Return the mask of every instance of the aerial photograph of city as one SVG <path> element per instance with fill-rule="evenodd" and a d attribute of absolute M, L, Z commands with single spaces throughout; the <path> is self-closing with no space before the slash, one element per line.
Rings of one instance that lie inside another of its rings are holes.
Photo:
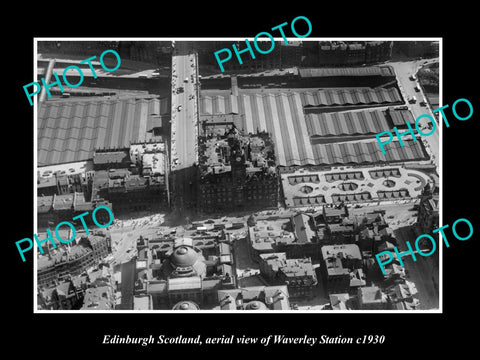
<path fill-rule="evenodd" d="M 419 243 L 421 256 L 385 257 L 386 253 L 405 252 L 417 237 L 439 227 L 441 156 L 440 131 L 441 115 L 433 110 L 440 107 L 441 39 L 351 39 L 289 38 L 288 44 L 280 38 L 269 44 L 262 44 L 263 52 L 243 39 L 90 38 L 76 39 L 36 38 L 35 81 L 43 85 L 35 101 L 36 163 L 36 233 L 40 240 L 55 236 L 66 241 L 43 241 L 35 250 L 35 311 L 118 312 L 239 312 L 246 309 L 262 312 L 379 312 L 436 311 L 441 308 L 441 258 L 429 241 Z"/>

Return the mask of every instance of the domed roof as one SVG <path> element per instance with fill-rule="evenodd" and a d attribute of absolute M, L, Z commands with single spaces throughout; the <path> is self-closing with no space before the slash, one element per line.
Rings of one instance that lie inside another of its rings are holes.
<path fill-rule="evenodd" d="M 194 302 L 190 301 L 181 301 L 174 305 L 173 310 L 199 310 L 199 306 Z"/>
<path fill-rule="evenodd" d="M 245 309 L 248 310 L 266 310 L 268 309 L 264 303 L 260 301 L 251 301 L 245 305 Z"/>
<path fill-rule="evenodd" d="M 182 245 L 174 249 L 174 250 L 170 258 L 173 265 L 180 267 L 188 267 L 193 266 L 197 261 L 200 255 L 191 247 Z"/>

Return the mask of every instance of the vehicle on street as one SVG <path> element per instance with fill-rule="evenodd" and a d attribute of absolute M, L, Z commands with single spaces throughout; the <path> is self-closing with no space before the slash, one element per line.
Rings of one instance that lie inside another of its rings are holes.
<path fill-rule="evenodd" d="M 413 96 L 409 98 L 408 101 L 410 103 L 416 103 L 417 100 L 415 96 Z"/>
<path fill-rule="evenodd" d="M 414 88 L 414 89 L 416 92 L 420 92 L 420 88 L 417 84 Z"/>
<path fill-rule="evenodd" d="M 413 74 L 412 75 L 411 74 L 409 78 L 411 79 L 409 80 L 415 81 L 417 79 L 415 75 Z"/>

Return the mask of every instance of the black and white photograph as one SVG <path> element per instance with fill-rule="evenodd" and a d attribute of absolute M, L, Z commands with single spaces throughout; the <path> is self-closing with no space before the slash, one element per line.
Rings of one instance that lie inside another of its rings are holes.
<path fill-rule="evenodd" d="M 476 172 L 478 103 L 475 28 L 472 5 L 415 3 L 269 4 L 266 13 L 245 3 L 172 4 L 77 4 L 75 9 L 53 3 L 39 4 L 34 12 L 9 13 L 16 26 L 4 21 L 4 140 L 5 239 L 5 306 L 6 350 L 22 355 L 31 348 L 35 357 L 67 356 L 127 358 L 149 356 L 248 357 L 323 357 L 330 356 L 430 358 L 453 349 L 467 354 L 476 344 L 476 332 L 466 325 L 476 321 L 475 302 L 479 229 Z"/>
<path fill-rule="evenodd" d="M 440 309 L 441 267 L 434 237 L 408 241 L 439 228 L 440 150 L 439 132 L 443 121 L 439 114 L 441 39 L 407 40 L 372 39 L 360 40 L 291 38 L 269 40 L 268 36 L 243 41 L 189 40 L 128 41 L 36 39 L 38 81 L 25 89 L 37 92 L 37 231 L 37 310 L 121 311 L 211 311 L 434 311 Z M 407 241 L 413 249 L 411 254 L 398 255 L 408 249 Z"/>

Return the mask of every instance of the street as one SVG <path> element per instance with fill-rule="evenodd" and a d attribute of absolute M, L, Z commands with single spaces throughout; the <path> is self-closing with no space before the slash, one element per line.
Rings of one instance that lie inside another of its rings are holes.
<path fill-rule="evenodd" d="M 114 260 L 113 264 L 121 264 L 129 261 L 137 254 L 136 246 L 136 242 L 140 235 L 144 236 L 154 235 L 155 233 L 163 222 L 164 214 L 155 214 L 133 219 L 125 220 L 120 220 L 116 219 L 114 223 L 109 230 L 112 240 L 112 252 Z"/>
<path fill-rule="evenodd" d="M 179 170 L 190 167 L 196 162 L 197 154 L 197 90 L 197 69 L 196 56 L 192 53 L 188 53 L 187 49 L 181 48 L 185 46 L 182 42 L 178 42 L 172 60 L 172 97 L 171 118 L 172 124 L 171 128 L 172 134 L 172 171 Z"/>
<path fill-rule="evenodd" d="M 410 76 L 416 73 L 422 65 L 438 61 L 438 57 L 437 59 L 420 60 L 404 62 L 388 62 L 387 64 L 393 67 L 397 76 L 398 84 L 403 96 L 406 101 L 410 98 L 414 96 L 417 98 L 417 102 L 408 104 L 408 105 L 415 119 L 419 116 L 424 114 L 428 114 L 434 118 L 432 111 L 428 106 L 421 106 L 420 103 L 425 97 L 421 88 L 419 92 L 415 91 L 415 87 L 418 83 L 418 79 L 414 81 L 410 80 Z M 437 173 L 439 173 L 440 136 L 440 127 L 441 129 L 444 121 L 440 119 L 436 130 L 431 136 L 422 136 L 421 138 L 431 155 L 432 161 L 437 167 Z M 429 122 L 428 118 L 424 117 L 419 122 L 419 126 L 426 126 Z M 429 133 L 426 129 L 423 133 Z"/>
<path fill-rule="evenodd" d="M 416 261 L 413 261 L 411 255 L 406 255 L 401 259 L 404 262 L 407 275 L 407 280 L 414 282 L 418 292 L 415 296 L 420 302 L 419 310 L 430 310 L 439 308 L 439 294 L 433 279 L 438 280 L 438 268 L 435 267 L 433 263 L 433 256 L 439 256 L 435 253 L 429 257 L 423 257 L 416 253 Z M 398 242 L 399 253 L 408 250 L 405 241 L 407 241 L 414 247 L 416 236 L 413 230 L 410 226 L 405 226 L 399 228 L 394 231 L 395 236 Z"/>

